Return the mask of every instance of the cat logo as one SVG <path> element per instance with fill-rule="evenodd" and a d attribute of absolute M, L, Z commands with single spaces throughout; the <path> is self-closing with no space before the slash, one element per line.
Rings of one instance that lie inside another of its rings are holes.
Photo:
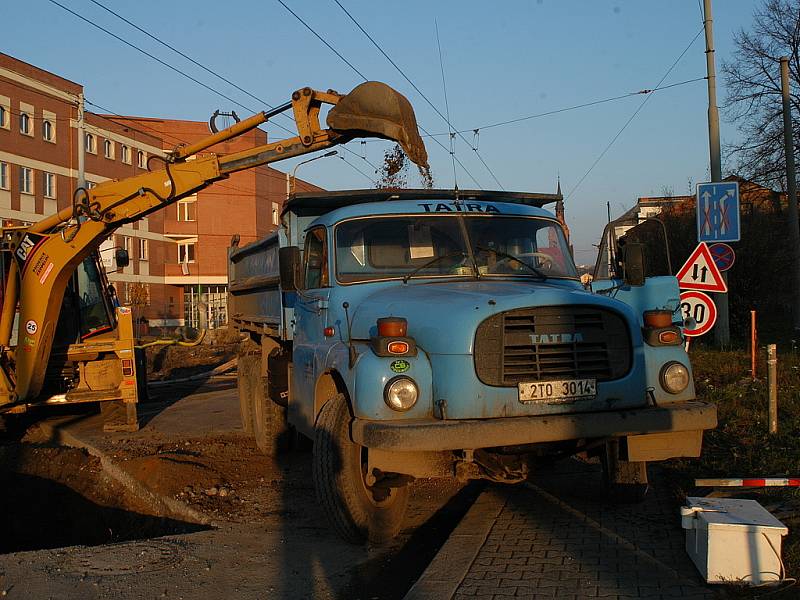
<path fill-rule="evenodd" d="M 46 238 L 46 236 L 32 233 L 26 233 L 16 250 L 14 254 L 19 266 L 20 273 L 23 273 L 28 260 L 28 259 L 34 251 Z"/>

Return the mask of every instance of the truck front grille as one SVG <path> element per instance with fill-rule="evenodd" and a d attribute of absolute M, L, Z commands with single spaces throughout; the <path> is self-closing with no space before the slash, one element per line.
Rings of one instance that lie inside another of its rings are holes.
<path fill-rule="evenodd" d="M 496 386 L 515 386 L 521 382 L 553 379 L 596 378 L 599 382 L 621 378 L 630 371 L 632 358 L 631 343 L 625 320 L 615 312 L 588 306 L 567 306 L 518 309 L 494 315 L 480 324 L 476 332 L 474 358 L 477 376 L 484 384 Z"/>

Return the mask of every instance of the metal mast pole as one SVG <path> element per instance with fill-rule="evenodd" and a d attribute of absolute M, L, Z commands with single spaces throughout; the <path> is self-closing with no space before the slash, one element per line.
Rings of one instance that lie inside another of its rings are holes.
<path fill-rule="evenodd" d="M 78 97 L 78 123 L 77 132 L 78 136 L 77 145 L 77 155 L 78 168 L 77 187 L 82 188 L 86 187 L 85 170 L 85 101 L 84 94 L 81 92 Z"/>
<path fill-rule="evenodd" d="M 708 121 L 710 160 L 711 182 L 722 182 L 719 120 L 716 92 L 716 77 L 713 34 L 713 24 L 711 0 L 704 0 L 704 29 L 705 33 L 708 93 Z M 714 298 L 718 314 L 718 319 L 714 330 L 715 344 L 719 347 L 727 347 L 730 342 L 730 335 L 728 301 L 728 294 L 716 294 Z M 727 285 L 727 274 L 723 271 L 722 276 Z"/>
<path fill-rule="evenodd" d="M 798 223 L 798 207 L 794 147 L 791 118 L 790 93 L 788 57 L 780 57 L 784 134 L 788 203 L 789 246 L 791 250 L 793 267 L 792 272 L 793 295 L 795 302 L 793 309 L 793 322 L 795 331 L 800 329 L 800 270 L 800 231 Z"/>

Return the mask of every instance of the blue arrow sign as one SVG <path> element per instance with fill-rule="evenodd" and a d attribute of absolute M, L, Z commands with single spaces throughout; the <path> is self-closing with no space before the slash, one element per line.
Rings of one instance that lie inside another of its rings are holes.
<path fill-rule="evenodd" d="M 739 187 L 737 182 L 717 182 L 715 183 L 702 183 L 697 185 L 697 220 L 698 242 L 732 242 L 740 240 Z"/>

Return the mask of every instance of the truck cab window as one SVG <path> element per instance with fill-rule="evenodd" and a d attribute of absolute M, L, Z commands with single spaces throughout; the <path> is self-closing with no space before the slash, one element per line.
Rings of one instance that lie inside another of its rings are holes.
<path fill-rule="evenodd" d="M 305 289 L 312 289 L 325 287 L 329 287 L 328 264 L 328 258 L 326 238 L 326 232 L 324 227 L 319 227 L 308 232 L 306 236 L 304 258 L 304 271 L 305 275 L 304 280 L 304 285 Z"/>

